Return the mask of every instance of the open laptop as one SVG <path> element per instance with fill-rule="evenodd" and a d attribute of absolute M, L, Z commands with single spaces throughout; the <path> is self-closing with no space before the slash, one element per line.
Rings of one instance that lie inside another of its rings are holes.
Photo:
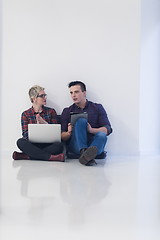
<path fill-rule="evenodd" d="M 28 124 L 28 137 L 29 141 L 36 143 L 47 143 L 58 142 L 56 141 L 61 142 L 61 125 L 59 124 Z"/>
<path fill-rule="evenodd" d="M 80 113 L 76 113 L 72 112 L 70 113 L 71 119 L 71 124 L 73 127 L 75 123 L 79 118 L 83 118 L 88 119 L 88 114 L 86 112 Z"/>

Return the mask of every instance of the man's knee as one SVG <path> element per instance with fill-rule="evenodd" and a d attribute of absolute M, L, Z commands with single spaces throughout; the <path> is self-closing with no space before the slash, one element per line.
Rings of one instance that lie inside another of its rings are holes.
<path fill-rule="evenodd" d="M 96 135 L 100 137 L 106 137 L 107 136 L 105 132 L 98 132 Z"/>
<path fill-rule="evenodd" d="M 107 136 L 106 133 L 102 132 L 98 132 L 97 134 L 96 132 L 96 137 L 100 139 L 103 139 L 105 142 L 107 140 Z"/>
<path fill-rule="evenodd" d="M 84 118 L 80 118 L 76 121 L 75 126 L 76 127 L 86 127 L 87 125 L 87 119 Z"/>

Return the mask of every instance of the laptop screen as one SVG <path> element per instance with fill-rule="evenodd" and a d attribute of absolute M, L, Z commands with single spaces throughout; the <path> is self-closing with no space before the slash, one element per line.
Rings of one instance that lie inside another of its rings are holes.
<path fill-rule="evenodd" d="M 29 141 L 36 143 L 48 143 L 57 142 L 61 142 L 61 125 L 59 124 L 28 124 L 28 137 Z"/>

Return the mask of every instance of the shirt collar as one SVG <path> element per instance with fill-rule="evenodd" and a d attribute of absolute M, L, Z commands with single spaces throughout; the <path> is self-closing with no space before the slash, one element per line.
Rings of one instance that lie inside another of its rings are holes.
<path fill-rule="evenodd" d="M 75 104 L 74 105 L 75 109 L 79 109 L 83 110 L 88 107 L 89 103 L 89 102 L 86 98 L 86 104 L 84 108 L 82 109 Z"/>
<path fill-rule="evenodd" d="M 44 106 L 42 106 L 42 111 L 40 112 L 35 112 L 33 106 L 32 106 L 31 110 L 32 108 L 32 113 L 35 115 L 39 113 L 41 113 L 45 111 Z"/>

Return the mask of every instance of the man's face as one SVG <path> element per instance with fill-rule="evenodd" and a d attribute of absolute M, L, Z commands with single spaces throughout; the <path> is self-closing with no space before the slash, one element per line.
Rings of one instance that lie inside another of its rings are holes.
<path fill-rule="evenodd" d="M 80 104 L 85 102 L 86 100 L 86 91 L 82 91 L 80 85 L 74 85 L 76 86 L 71 86 L 70 89 L 70 93 L 74 103 L 76 104 Z"/>

